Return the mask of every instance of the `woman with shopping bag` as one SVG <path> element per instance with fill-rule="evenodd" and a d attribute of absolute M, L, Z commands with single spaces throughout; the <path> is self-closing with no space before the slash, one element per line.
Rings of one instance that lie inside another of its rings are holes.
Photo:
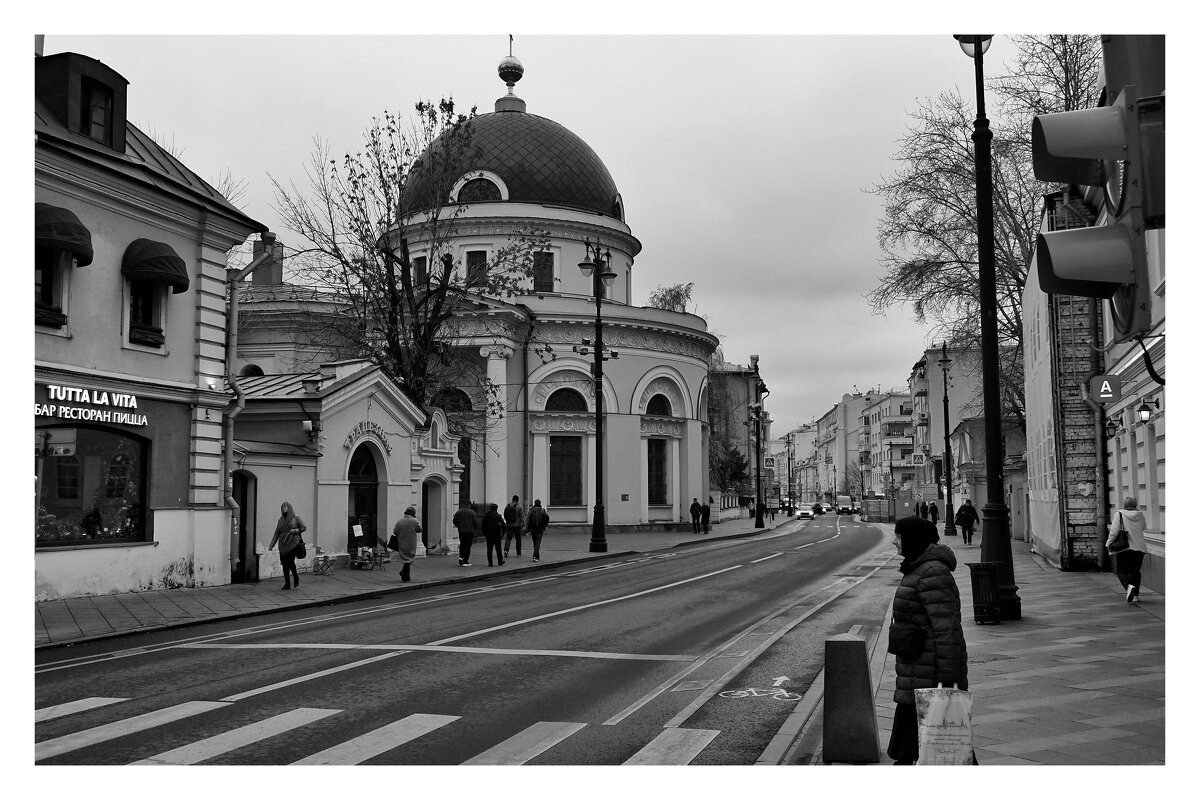
<path fill-rule="evenodd" d="M 914 764 L 920 758 L 917 709 L 915 690 L 949 687 L 967 690 L 967 652 L 961 624 L 961 603 L 957 584 L 952 573 L 957 565 L 953 550 L 938 542 L 937 526 L 918 516 L 910 516 L 896 522 L 896 547 L 903 560 L 899 568 L 903 576 L 895 595 L 892 608 L 893 622 L 889 637 L 889 651 L 895 654 L 896 684 L 894 695 L 896 710 L 887 753 L 897 764 Z"/>

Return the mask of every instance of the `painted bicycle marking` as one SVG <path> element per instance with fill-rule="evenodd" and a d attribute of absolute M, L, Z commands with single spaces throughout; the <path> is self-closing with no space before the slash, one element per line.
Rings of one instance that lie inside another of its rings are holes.
<path fill-rule="evenodd" d="M 750 697 L 765 697 L 785 701 L 794 702 L 803 699 L 803 694 L 791 692 L 781 687 L 767 689 L 752 688 L 721 691 L 718 696 L 736 699 Z"/>

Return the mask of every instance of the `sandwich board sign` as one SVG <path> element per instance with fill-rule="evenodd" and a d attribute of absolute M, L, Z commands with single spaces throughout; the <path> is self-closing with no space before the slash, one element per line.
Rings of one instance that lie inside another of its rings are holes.
<path fill-rule="evenodd" d="M 1119 401 L 1122 396 L 1121 379 L 1113 375 L 1099 375 L 1092 378 L 1090 382 L 1090 391 L 1092 400 L 1103 403 Z"/>

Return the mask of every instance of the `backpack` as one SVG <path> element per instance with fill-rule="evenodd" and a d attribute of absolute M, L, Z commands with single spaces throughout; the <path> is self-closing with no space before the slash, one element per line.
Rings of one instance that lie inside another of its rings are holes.
<path fill-rule="evenodd" d="M 535 507 L 529 512 L 528 525 L 531 530 L 545 527 L 549 521 L 547 512 L 542 507 Z"/>
<path fill-rule="evenodd" d="M 517 520 L 517 511 L 514 505 L 510 504 L 505 506 L 503 514 L 503 517 L 506 524 L 515 524 Z"/>

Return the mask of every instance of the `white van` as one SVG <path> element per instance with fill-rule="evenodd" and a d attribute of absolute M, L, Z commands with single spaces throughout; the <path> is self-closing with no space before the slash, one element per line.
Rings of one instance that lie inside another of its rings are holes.
<path fill-rule="evenodd" d="M 838 514 L 852 514 L 854 511 L 852 500 L 850 496 L 836 496 L 836 510 Z"/>

